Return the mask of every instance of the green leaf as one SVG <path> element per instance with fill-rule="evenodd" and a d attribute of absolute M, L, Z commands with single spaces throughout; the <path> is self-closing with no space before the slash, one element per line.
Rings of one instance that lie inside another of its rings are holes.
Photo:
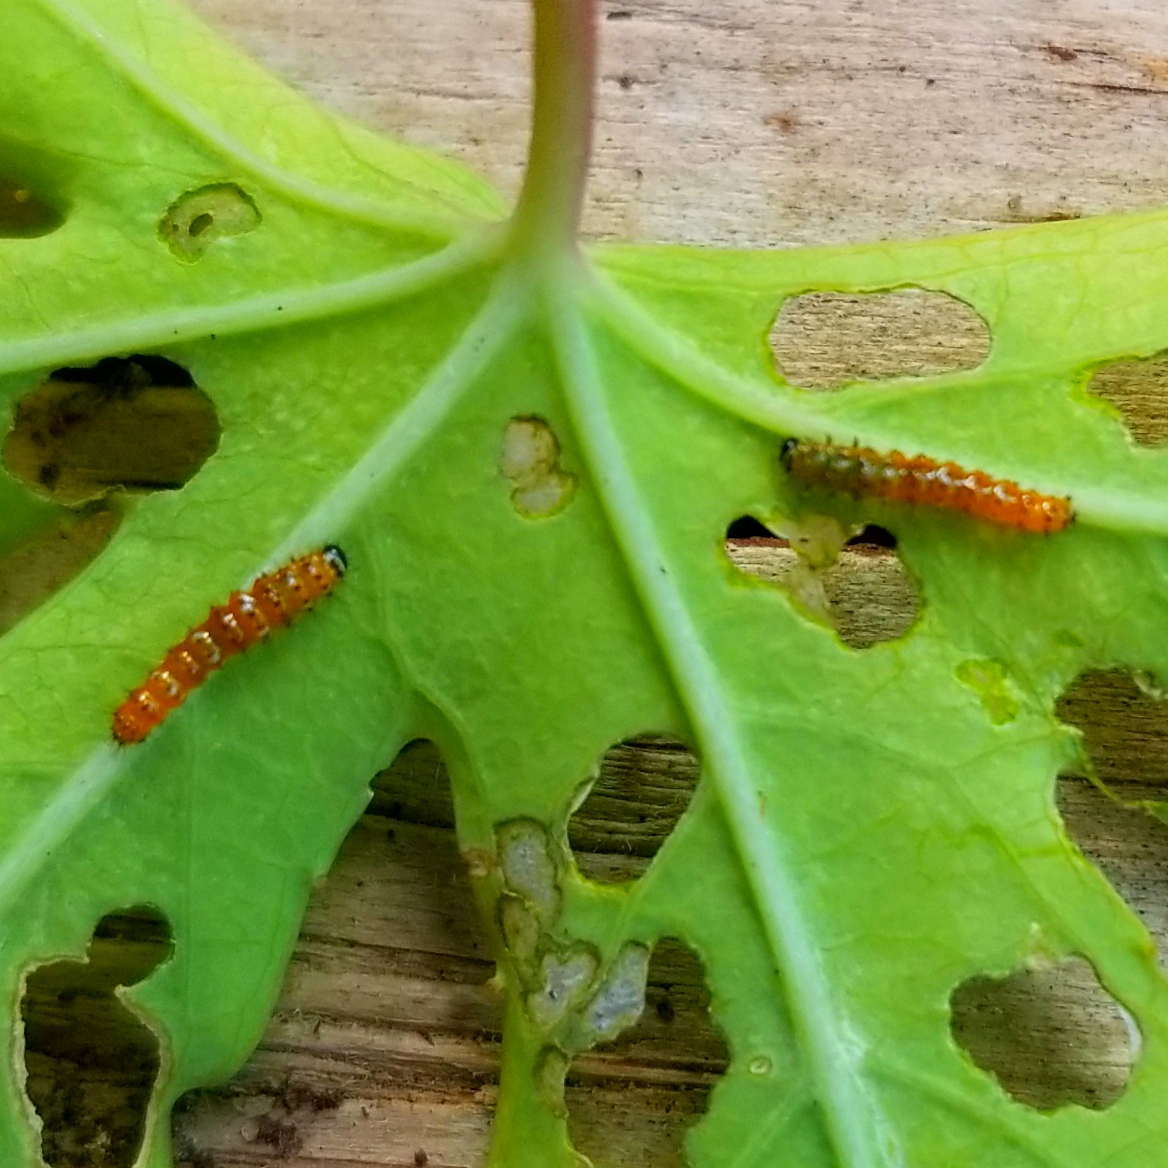
<path fill-rule="evenodd" d="M 1054 777 L 1076 748 L 1053 703 L 1083 669 L 1124 664 L 1167 678 L 1168 462 L 1163 451 L 1134 448 L 1114 415 L 1083 391 L 1096 364 L 1168 349 L 1168 213 L 1115 217 L 919 243 L 756 253 L 574 245 L 594 57 L 588 4 L 537 3 L 537 116 L 528 181 L 513 220 L 485 186 L 452 164 L 374 137 L 289 93 L 165 0 L 9 0 L 0 52 L 0 178 L 47 207 L 35 230 L 0 240 L 0 389 L 12 404 L 56 368 L 147 351 L 180 364 L 214 403 L 223 431 L 217 451 L 182 489 L 133 499 L 109 548 L 0 642 L 0 979 L 11 1054 L 0 1061 L 0 1164 L 35 1165 L 37 1134 L 22 1087 L 17 1019 L 23 978 L 40 962 L 83 955 L 97 919 L 126 905 L 153 905 L 171 926 L 173 954 L 125 997 L 158 1034 L 164 1055 L 140 1164 L 170 1165 L 168 1109 L 186 1089 L 227 1079 L 251 1051 L 274 1003 L 308 895 L 368 798 L 368 779 L 414 736 L 433 737 L 451 763 L 459 828 L 509 1001 L 493 1164 L 572 1166 L 561 1087 L 571 1057 L 636 1017 L 651 945 L 678 936 L 701 955 L 732 1059 L 688 1148 L 701 1168 L 1159 1167 L 1168 1155 L 1168 986 L 1147 932 L 1068 840 L 1053 802 Z M 1143 1046 L 1126 1095 L 1105 1114 L 1071 1106 L 1046 1116 L 1022 1107 L 959 1051 L 950 1035 L 948 997 L 963 980 L 1081 953 L 1138 1024 Z M 906 286 L 943 291 L 974 307 L 993 332 L 991 357 L 977 370 L 811 394 L 779 379 L 763 340 L 784 299 L 809 290 L 872 291 Z M 736 573 L 722 548 L 728 522 L 749 513 L 796 534 L 825 517 L 888 526 L 923 596 L 922 616 L 900 640 L 853 650 L 786 592 Z M 111 743 L 110 714 L 172 644 L 235 586 L 327 542 L 343 547 L 351 570 L 320 609 L 216 674 L 140 746 Z M 826 497 L 788 482 L 777 455 L 790 435 L 925 452 L 1073 499 L 1077 522 L 1055 537 L 1032 536 L 929 508 Z M 704 770 L 693 804 L 643 877 L 618 888 L 590 883 L 574 869 L 563 827 L 608 746 L 646 730 L 692 742 Z M 0 548 L 15 546 L 46 517 L 13 480 L 0 487 Z"/>

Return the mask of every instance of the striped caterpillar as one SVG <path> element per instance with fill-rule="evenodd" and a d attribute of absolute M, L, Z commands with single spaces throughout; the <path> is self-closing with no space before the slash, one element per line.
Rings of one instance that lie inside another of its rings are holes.
<path fill-rule="evenodd" d="M 854 496 L 873 495 L 885 499 L 959 511 L 997 525 L 1038 533 L 1052 533 L 1066 528 L 1074 518 L 1069 498 L 1049 496 L 1019 487 L 1014 481 L 996 479 L 978 470 L 968 471 L 951 462 L 939 463 L 923 455 L 909 457 L 896 450 L 886 454 L 859 445 L 845 446 L 789 439 L 783 444 L 780 459 L 790 476 L 807 485 Z"/>
<path fill-rule="evenodd" d="M 120 745 L 141 742 L 199 685 L 229 658 L 268 636 L 272 629 L 287 625 L 301 612 L 332 591 L 348 566 L 344 554 L 336 546 L 327 547 L 292 561 L 276 571 L 260 576 L 247 591 L 233 592 L 225 604 L 212 607 L 206 620 L 191 630 L 183 640 L 173 647 L 141 686 L 131 692 L 114 713 L 112 735 Z"/>

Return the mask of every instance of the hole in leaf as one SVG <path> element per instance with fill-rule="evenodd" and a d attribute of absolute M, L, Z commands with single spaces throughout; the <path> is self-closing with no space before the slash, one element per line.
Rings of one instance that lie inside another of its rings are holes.
<path fill-rule="evenodd" d="M 579 871 L 600 882 L 620 882 L 640 876 L 675 827 L 688 806 L 698 782 L 701 766 L 692 751 L 677 739 L 647 734 L 615 745 L 606 752 L 586 798 L 575 811 L 568 822 L 568 838 Z"/>
<path fill-rule="evenodd" d="M 576 477 L 560 467 L 561 452 L 559 442 L 550 426 L 542 418 L 527 416 L 512 419 L 505 429 L 500 461 L 500 471 L 512 486 L 511 496 L 512 504 L 520 515 L 532 519 L 549 517 L 563 510 L 571 500 L 577 484 Z"/>
<path fill-rule="evenodd" d="M 50 234 L 63 224 L 65 216 L 45 195 L 26 182 L 0 175 L 0 238 L 32 238 Z"/>
<path fill-rule="evenodd" d="M 1168 700 L 1158 695 L 1151 679 L 1127 670 L 1090 670 L 1078 677 L 1057 703 L 1056 711 L 1060 719 L 1078 728 L 1082 734 L 1082 744 L 1098 778 L 1106 784 L 1119 787 L 1131 783 L 1159 786 L 1162 798 L 1168 796 Z"/>
<path fill-rule="evenodd" d="M 795 385 L 818 390 L 836 389 L 852 381 L 935 375 L 974 368 L 985 360 L 991 343 L 987 326 L 972 308 L 947 294 L 910 288 L 887 293 L 857 294 L 817 292 L 791 298 L 783 304 L 769 339 L 781 374 Z"/>
<path fill-rule="evenodd" d="M 898 545 L 896 538 L 891 532 L 884 528 L 873 524 L 868 524 L 856 535 L 849 538 L 846 542 L 846 546 L 861 548 L 869 547 L 895 550 Z"/>
<path fill-rule="evenodd" d="M 1084 855 L 1092 862 L 1144 924 L 1157 945 L 1161 964 L 1168 970 L 1168 826 L 1141 809 L 1121 804 L 1084 778 L 1064 777 L 1058 783 L 1058 806 L 1067 832 Z M 1164 798 L 1164 786 L 1154 787 L 1132 782 L 1121 793 L 1138 798 Z"/>
<path fill-rule="evenodd" d="M 14 548 L 0 560 L 0 636 L 76 575 L 97 556 L 110 540 L 121 522 L 122 512 L 115 507 L 99 504 L 65 516 L 58 522 L 44 529 Z"/>
<path fill-rule="evenodd" d="M 1163 820 L 1168 818 L 1168 701 L 1159 696 L 1148 678 L 1123 670 L 1090 670 L 1079 677 L 1057 704 L 1058 717 L 1082 731 L 1083 765 L 1059 779 L 1058 802 L 1067 832 L 1087 858 L 1091 860 L 1143 922 L 1158 944 L 1161 962 L 1168 968 L 1168 827 Z M 1084 776 L 1088 768 L 1116 797 L 1112 798 Z M 1144 808 L 1160 809 L 1161 819 L 1148 814 Z"/>
<path fill-rule="evenodd" d="M 455 815 L 449 775 L 438 747 L 429 739 L 415 739 L 404 747 L 391 765 L 376 776 L 372 783 L 373 796 L 366 814 L 454 831 Z"/>
<path fill-rule="evenodd" d="M 100 498 L 115 488 L 143 491 L 180 489 L 194 474 L 218 446 L 220 429 L 214 406 L 182 367 L 163 357 L 138 355 L 130 358 L 106 358 L 89 368 L 61 368 L 19 401 L 12 427 L 3 445 L 4 468 L 39 494 L 70 506 Z"/>
<path fill-rule="evenodd" d="M 623 1168 L 627 1165 L 681 1165 L 686 1162 L 683 1148 L 686 1132 L 704 1114 L 711 1089 L 727 1067 L 728 1053 L 725 1041 L 709 1015 L 710 998 L 700 958 L 680 941 L 665 938 L 654 947 L 648 969 L 644 1009 L 638 1021 L 613 1041 L 578 1056 L 568 1074 L 565 1092 L 571 1136 L 575 1147 L 602 1168 Z"/>
<path fill-rule="evenodd" d="M 412 1164 L 419 1148 L 433 1165 L 483 1164 L 498 1073 L 502 1000 L 489 984 L 495 971 L 457 841 L 447 771 L 433 742 L 418 740 L 406 745 L 392 765 L 373 779 L 374 798 L 343 843 L 329 873 L 311 898 L 280 1000 L 262 1043 L 243 1069 L 224 1087 L 187 1093 L 176 1108 L 173 1127 L 177 1157 L 191 1166 L 279 1163 L 298 1154 L 307 1159 L 337 1148 L 345 1163 Z"/>
<path fill-rule="evenodd" d="M 981 1069 L 993 1075 L 1012 1098 L 1044 1112 L 1072 1104 L 1101 1111 L 1117 1101 L 1127 1085 L 1135 1055 L 1131 1026 L 1124 1012 L 1100 984 L 1091 964 L 1074 957 L 1048 969 L 1020 971 L 1001 978 L 977 977 L 966 982 L 951 995 L 951 1028 L 955 1040 Z"/>
<path fill-rule="evenodd" d="M 739 519 L 728 528 L 725 551 L 732 564 L 741 572 L 789 591 L 804 607 L 833 627 L 845 645 L 860 650 L 903 637 L 916 621 L 921 604 L 917 586 L 896 551 L 896 538 L 882 528 L 870 526 L 841 549 L 835 563 L 813 569 L 806 559 L 795 552 L 786 540 L 736 539 L 730 535 Z"/>
<path fill-rule="evenodd" d="M 28 975 L 21 1004 L 24 1038 L 25 1092 L 42 1123 L 42 1157 L 48 1168 L 131 1168 L 142 1140 L 146 1112 L 160 1065 L 158 1036 L 115 995 L 116 987 L 139 983 L 170 955 L 170 930 L 164 918 L 151 908 L 137 907 L 104 916 L 95 929 L 85 961 L 57 961 L 38 966 Z"/>
<path fill-rule="evenodd" d="M 770 543 L 783 542 L 775 534 L 760 521 L 753 516 L 745 515 L 733 520 L 727 530 L 726 536 L 728 540 L 742 541 L 751 540 L 762 540 Z"/>
<path fill-rule="evenodd" d="M 214 241 L 251 232 L 260 224 L 261 215 L 253 199 L 234 183 L 216 183 L 184 194 L 169 208 L 159 224 L 159 237 L 176 257 L 186 262 L 196 262 Z"/>
<path fill-rule="evenodd" d="M 200 235 L 213 225 L 215 221 L 213 216 L 207 212 L 203 212 L 192 219 L 188 227 L 188 234 L 193 237 Z"/>
<path fill-rule="evenodd" d="M 1087 386 L 1088 392 L 1109 402 L 1118 410 L 1131 437 L 1138 445 L 1157 446 L 1168 444 L 1168 355 L 1162 355 L 1148 360 L 1134 360 L 1114 362 L 1096 369 Z"/>

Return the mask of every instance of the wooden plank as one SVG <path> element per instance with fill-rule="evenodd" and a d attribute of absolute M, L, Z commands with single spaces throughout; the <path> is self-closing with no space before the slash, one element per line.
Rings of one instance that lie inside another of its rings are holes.
<path fill-rule="evenodd" d="M 1168 12 L 1155 0 L 1081 0 L 1059 5 L 1003 0 L 905 0 L 893 6 L 840 0 L 777 3 L 773 0 L 607 0 L 596 147 L 586 224 L 589 235 L 627 239 L 766 246 L 912 236 L 1161 205 L 1168 185 L 1168 138 L 1161 130 L 1168 97 Z M 248 0 L 194 0 L 197 10 L 307 92 L 371 125 L 461 159 L 509 193 L 517 190 L 528 125 L 526 0 Z"/>

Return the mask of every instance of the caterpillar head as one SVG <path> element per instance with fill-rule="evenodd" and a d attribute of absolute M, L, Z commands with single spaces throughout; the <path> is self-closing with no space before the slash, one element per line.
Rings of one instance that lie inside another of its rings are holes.
<path fill-rule="evenodd" d="M 341 549 L 335 545 L 328 545 L 322 549 L 322 555 L 325 560 L 336 573 L 338 577 L 343 577 L 348 566 L 346 557 Z"/>

